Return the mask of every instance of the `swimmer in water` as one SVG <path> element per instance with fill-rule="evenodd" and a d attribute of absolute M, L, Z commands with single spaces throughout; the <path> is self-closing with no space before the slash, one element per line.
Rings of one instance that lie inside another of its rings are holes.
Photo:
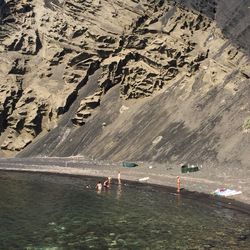
<path fill-rule="evenodd" d="M 102 185 L 101 181 L 99 181 L 96 186 L 97 191 L 101 191 L 102 189 Z"/>
<path fill-rule="evenodd" d="M 103 185 L 105 188 L 109 188 L 109 179 L 108 178 L 104 181 Z"/>

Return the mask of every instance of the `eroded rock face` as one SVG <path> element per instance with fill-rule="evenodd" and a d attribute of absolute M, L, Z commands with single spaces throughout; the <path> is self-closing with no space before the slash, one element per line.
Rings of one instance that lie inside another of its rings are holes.
<path fill-rule="evenodd" d="M 72 122 L 76 125 L 80 125 L 80 126 L 85 124 L 87 120 L 91 115 L 91 111 L 100 105 L 101 96 L 102 92 L 100 91 L 91 96 L 86 97 L 85 99 L 80 102 L 80 105 L 76 113 L 76 114 L 72 120 Z"/>
<path fill-rule="evenodd" d="M 26 1 L 14 0 L 0 2 L 0 18 L 1 22 L 0 41 L 0 119 L 0 143 L 1 151 L 6 153 L 24 151 L 19 155 L 56 155 L 67 156 L 77 154 L 93 155 L 98 158 L 108 158 L 116 161 L 128 156 L 134 159 L 164 161 L 188 160 L 193 154 L 206 160 L 226 162 L 231 149 L 220 150 L 218 145 L 230 142 L 221 139 L 224 135 L 231 139 L 241 121 L 234 123 L 231 135 L 218 129 L 215 125 L 228 123 L 230 119 L 226 114 L 227 110 L 242 109 L 242 113 L 233 119 L 242 119 L 249 111 L 247 84 L 249 84 L 249 47 L 247 43 L 249 36 L 249 15 L 245 9 L 246 1 L 200 1 L 153 1 L 128 0 L 124 1 L 80 0 L 51 1 L 35 0 Z M 151 142 L 160 136 L 161 141 L 155 145 Z M 122 107 L 129 107 L 123 112 L 118 112 Z M 126 123 L 125 118 L 127 112 L 130 122 Z M 225 11 L 231 15 L 232 19 L 226 17 Z M 240 12 L 244 21 L 239 20 Z M 32 145 L 32 141 L 36 138 L 36 144 Z M 28 149 L 22 150 L 30 143 Z M 160 115 L 152 114 L 152 110 Z M 105 128 L 97 124 L 105 124 Z"/>

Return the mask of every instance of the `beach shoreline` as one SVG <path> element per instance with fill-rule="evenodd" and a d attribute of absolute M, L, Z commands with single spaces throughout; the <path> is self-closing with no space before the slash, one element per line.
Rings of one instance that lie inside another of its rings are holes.
<path fill-rule="evenodd" d="M 200 167 L 199 171 L 191 173 L 181 173 L 180 166 L 166 166 L 162 164 L 152 163 L 138 163 L 138 167 L 129 168 L 123 167 L 121 163 L 113 163 L 97 161 L 90 161 L 78 158 L 13 158 L 9 159 L 0 159 L 0 171 L 9 171 L 40 173 L 56 174 L 76 176 L 86 176 L 104 178 L 109 176 L 113 179 L 117 179 L 117 175 L 120 170 L 122 182 L 128 181 L 138 183 L 142 183 L 172 188 L 173 190 L 177 190 L 177 176 L 179 176 L 181 181 L 181 194 L 191 193 L 206 196 L 206 198 L 215 198 L 220 200 L 231 207 L 234 206 L 247 208 L 250 212 L 250 192 L 247 183 L 249 183 L 248 172 L 241 171 L 236 174 L 230 174 L 233 173 L 231 169 L 224 169 L 218 172 L 218 169 L 209 169 L 205 167 Z M 234 189 L 243 193 L 236 195 L 225 198 L 211 195 L 217 188 L 225 188 Z"/>

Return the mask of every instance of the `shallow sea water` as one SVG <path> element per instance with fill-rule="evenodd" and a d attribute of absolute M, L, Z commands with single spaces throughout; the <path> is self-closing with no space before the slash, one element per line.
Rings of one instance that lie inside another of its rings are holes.
<path fill-rule="evenodd" d="M 129 183 L 124 183 L 120 186 L 114 182 L 109 189 L 99 193 L 93 188 L 98 181 L 104 178 L 70 177 L 51 175 L 0 172 L 0 250 L 16 249 L 39 250 L 48 249 L 52 250 L 67 249 L 172 249 L 187 249 L 250 250 L 250 218 L 249 214 L 226 208 L 218 201 L 205 202 L 199 199 L 174 194 L 163 188 Z M 85 188 L 89 184 L 91 188 Z"/>

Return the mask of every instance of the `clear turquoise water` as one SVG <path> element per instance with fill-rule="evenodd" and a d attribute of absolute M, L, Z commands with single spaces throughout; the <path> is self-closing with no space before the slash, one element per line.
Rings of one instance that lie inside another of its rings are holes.
<path fill-rule="evenodd" d="M 225 208 L 217 201 L 206 202 L 188 197 L 184 195 L 178 196 L 163 189 L 155 187 L 130 184 L 119 186 L 114 183 L 109 190 L 98 193 L 93 189 L 98 179 L 56 176 L 50 175 L 16 173 L 12 174 L 0 172 L 0 250 L 19 249 L 101 249 L 187 249 L 250 250 L 250 215 Z M 85 188 L 87 184 L 91 185 L 90 189 Z"/>

